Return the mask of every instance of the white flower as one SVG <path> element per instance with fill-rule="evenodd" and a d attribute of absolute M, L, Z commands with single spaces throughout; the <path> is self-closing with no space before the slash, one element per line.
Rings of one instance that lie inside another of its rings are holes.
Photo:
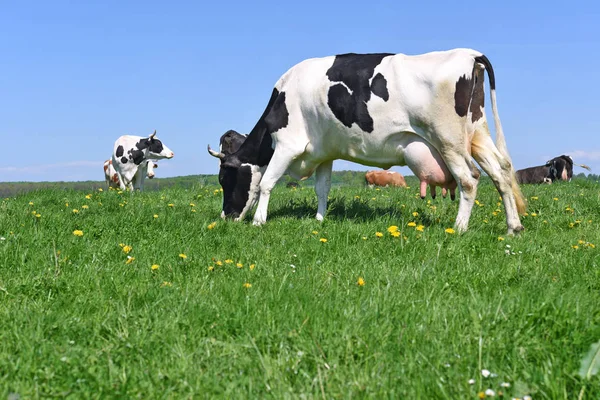
<path fill-rule="evenodd" d="M 474 385 L 476 381 L 474 380 L 476 379 L 471 379 L 468 381 L 469 385 Z"/>
<path fill-rule="evenodd" d="M 510 255 L 510 250 L 506 249 L 505 252 L 506 255 Z"/>
<path fill-rule="evenodd" d="M 527 395 L 523 397 L 523 400 L 532 400 L 532 397 L 528 395 Z"/>
<path fill-rule="evenodd" d="M 489 370 L 485 369 L 481 370 L 481 372 L 482 376 L 486 378 L 490 376 L 490 374 L 491 374 Z"/>
<path fill-rule="evenodd" d="M 0 241 L 2 241 L 6 240 L 5 237 L 0 237 Z"/>
<path fill-rule="evenodd" d="M 511 386 L 510 383 L 506 382 L 502 382 L 500 385 L 501 387 L 506 388 L 510 387 Z"/>
<path fill-rule="evenodd" d="M 489 397 L 494 397 L 496 393 L 495 392 L 495 391 L 491 389 L 488 389 L 485 391 L 485 395 Z"/>
<path fill-rule="evenodd" d="M 506 248 L 510 248 L 509 249 L 512 247 L 508 244 L 507 243 Z"/>

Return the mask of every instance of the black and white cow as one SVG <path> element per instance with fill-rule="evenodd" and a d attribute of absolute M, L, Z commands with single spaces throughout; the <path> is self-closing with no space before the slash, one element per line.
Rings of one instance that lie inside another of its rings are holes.
<path fill-rule="evenodd" d="M 569 181 L 572 179 L 573 173 L 573 166 L 576 165 L 591 171 L 589 166 L 582 164 L 575 164 L 570 156 L 566 155 L 561 155 L 550 160 L 544 165 L 526 168 L 516 171 L 517 180 L 521 184 L 530 184 L 551 183 L 558 180 Z"/>
<path fill-rule="evenodd" d="M 516 180 L 496 107 L 495 80 L 491 63 L 482 53 L 467 48 L 412 56 L 397 54 L 349 54 L 305 60 L 288 70 L 277 82 L 265 111 L 237 152 L 229 155 L 208 151 L 221 159 L 219 180 L 223 188 L 223 215 L 241 220 L 258 200 L 253 223 L 257 225 L 265 224 L 270 193 L 276 182 L 286 172 L 296 179 L 306 178 L 316 171 L 316 191 L 318 199 L 317 219 L 322 220 L 326 211 L 333 159 L 342 159 L 386 169 L 394 165 L 405 165 L 404 149 L 418 137 L 428 142 L 441 156 L 457 183 L 460 191 L 460 204 L 455 226 L 458 231 L 466 231 L 476 194 L 479 175 L 472 156 L 493 180 L 503 199 L 509 234 L 523 230 L 518 213 L 525 212 L 525 202 Z M 491 139 L 484 112 L 484 73 L 486 69 L 490 79 L 491 101 L 496 130 L 496 145 Z"/>
<path fill-rule="evenodd" d="M 120 181 L 117 173 L 115 169 L 112 164 L 112 159 L 110 159 L 105 161 L 103 167 L 105 176 L 105 180 L 108 188 L 120 188 Z M 146 176 L 150 179 L 154 179 L 155 175 L 154 169 L 158 168 L 158 164 L 151 160 L 147 160 L 147 172 Z"/>
<path fill-rule="evenodd" d="M 125 190 L 126 188 L 143 190 L 144 180 L 148 172 L 148 161 L 156 160 L 165 158 L 169 159 L 173 157 L 174 153 L 158 139 L 155 137 L 156 131 L 148 137 L 126 135 L 119 137 L 115 143 L 112 158 L 112 164 L 117 173 L 121 189 Z"/>

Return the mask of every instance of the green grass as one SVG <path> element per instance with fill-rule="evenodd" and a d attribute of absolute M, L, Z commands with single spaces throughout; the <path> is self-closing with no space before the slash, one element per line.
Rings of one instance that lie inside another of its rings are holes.
<path fill-rule="evenodd" d="M 584 382 L 577 374 L 581 358 L 600 337 L 600 194 L 598 184 L 586 181 L 524 187 L 530 214 L 522 219 L 527 231 L 516 237 L 506 237 L 505 218 L 495 188 L 483 180 L 467 234 L 446 234 L 456 218 L 457 203 L 439 198 L 429 203 L 416 198 L 417 183 L 409 179 L 412 188 L 371 190 L 363 187 L 334 187 L 325 223 L 315 221 L 316 197 L 312 188 L 290 189 L 276 188 L 271 197 L 269 221 L 262 227 L 219 220 L 221 197 L 215 186 L 137 193 L 91 192 L 46 189 L 2 200 L 0 208 L 0 284 L 0 396 L 94 398 L 200 398 L 211 397 L 238 398 L 477 398 L 478 392 L 491 388 L 507 397 L 530 395 L 535 399 L 575 398 L 585 383 L 585 398 L 600 398 L 600 377 Z M 396 224 L 403 234 L 395 239 L 386 230 Z M 424 226 L 423 233 L 407 225 L 410 221 Z M 127 255 L 120 244 L 134 248 Z M 481 369 L 495 374 L 484 379 Z M 72 233 L 82 229 L 81 238 Z"/>

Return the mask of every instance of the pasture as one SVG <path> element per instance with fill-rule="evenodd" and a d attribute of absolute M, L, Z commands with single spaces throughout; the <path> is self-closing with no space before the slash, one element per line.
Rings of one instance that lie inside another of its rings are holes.
<path fill-rule="evenodd" d="M 124 397 L 155 398 L 422 398 L 475 399 L 489 389 L 507 398 L 529 395 L 536 399 L 575 398 L 585 385 L 583 398 L 600 398 L 600 378 L 596 376 L 586 383 L 577 375 L 581 359 L 600 338 L 600 193 L 598 184 L 583 180 L 522 188 L 529 203 L 523 235 L 506 237 L 506 220 L 496 189 L 483 178 L 467 234 L 459 235 L 451 231 L 459 204 L 448 199 L 420 200 L 417 180 L 408 178 L 409 189 L 344 186 L 332 188 L 326 222 L 315 221 L 316 197 L 312 188 L 276 188 L 272 195 L 266 226 L 220 221 L 221 197 L 218 185 L 166 189 L 132 195 L 115 191 L 44 189 L 1 200 L 0 209 L 0 396 L 90 398 Z"/>

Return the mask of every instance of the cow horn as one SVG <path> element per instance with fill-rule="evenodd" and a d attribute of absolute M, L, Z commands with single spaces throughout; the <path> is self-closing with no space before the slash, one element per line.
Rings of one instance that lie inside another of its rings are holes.
<path fill-rule="evenodd" d="M 153 139 L 154 138 L 156 134 L 156 130 L 154 130 L 154 132 L 148 137 L 151 139 Z"/>
<path fill-rule="evenodd" d="M 591 168 L 588 166 L 584 164 L 573 164 L 576 165 L 585 169 L 589 171 L 591 171 Z"/>
<path fill-rule="evenodd" d="M 223 153 L 219 152 L 217 152 L 211 149 L 210 145 L 207 146 L 207 147 L 209 154 L 217 158 L 222 159 L 226 156 Z"/>

